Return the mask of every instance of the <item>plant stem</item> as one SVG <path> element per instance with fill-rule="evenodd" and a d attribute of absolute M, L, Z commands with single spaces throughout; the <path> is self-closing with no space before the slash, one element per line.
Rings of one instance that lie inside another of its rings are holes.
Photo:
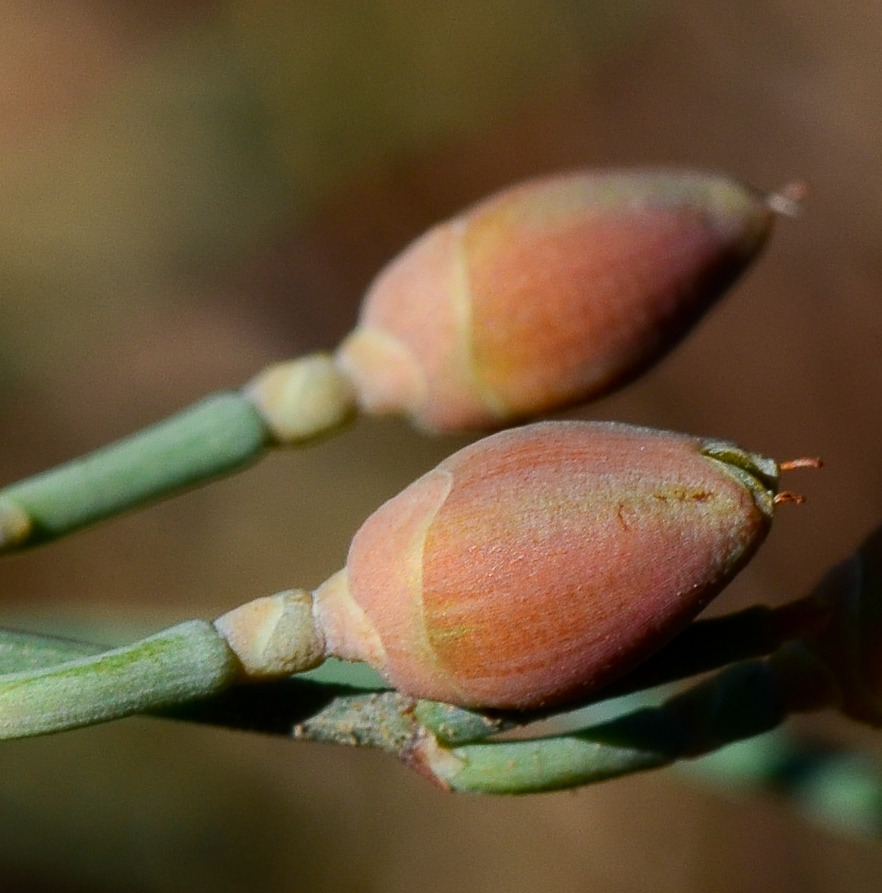
<path fill-rule="evenodd" d="M 809 704 L 805 697 L 808 669 L 773 661 L 748 661 L 730 667 L 715 676 L 656 707 L 644 708 L 597 726 L 564 735 L 522 741 L 479 743 L 456 747 L 435 760 L 429 759 L 429 767 L 452 789 L 460 792 L 514 794 L 548 791 L 584 785 L 710 753 L 730 743 L 761 734 L 778 726 L 793 711 L 821 707 L 823 698 Z"/>
<path fill-rule="evenodd" d="M 351 728 L 357 728 L 361 739 L 378 738 L 378 733 L 369 731 L 372 724 L 382 713 L 385 725 L 400 724 L 403 711 L 412 730 L 419 722 L 447 743 L 461 743 L 480 739 L 511 725 L 507 720 L 437 702 L 419 701 L 414 709 L 414 699 L 395 692 L 386 692 L 388 684 L 365 665 L 330 659 L 320 667 L 292 678 L 267 683 L 234 685 L 220 693 L 194 701 L 143 711 L 151 715 L 262 733 L 294 735 L 303 739 L 351 743 Z M 44 669 L 48 673 L 73 660 L 107 653 L 106 646 L 38 634 L 0 629 L 0 674 L 11 674 L 17 671 Z M 369 717 L 365 705 L 374 703 Z M 380 693 L 389 697 L 376 699 Z"/>
<path fill-rule="evenodd" d="M 767 655 L 786 641 L 816 627 L 827 618 L 827 609 L 809 597 L 775 609 L 758 606 L 727 616 L 695 622 L 665 648 L 626 677 L 581 702 L 566 706 L 566 711 L 658 686 L 744 659 Z M 303 703 L 330 706 L 334 696 L 382 690 L 386 683 L 362 665 L 328 660 L 321 668 L 274 685 L 246 685 L 218 699 L 210 699 L 194 708 L 186 703 L 173 711 L 178 719 L 278 733 L 280 720 L 287 731 L 313 716 Z M 424 700 L 416 708 L 418 721 L 446 745 L 478 740 L 504 729 L 526 724 L 549 715 L 548 711 L 526 713 L 472 711 Z M 46 668 L 47 676 L 52 666 L 107 650 L 103 646 L 28 633 L 0 630 L 0 674 Z M 348 711 L 360 710 L 362 706 L 346 701 L 336 705 L 333 717 L 347 727 L 352 723 Z M 327 733 L 334 723 L 326 715 L 309 726 L 311 735 Z M 147 704 L 141 709 L 152 712 Z"/>
<path fill-rule="evenodd" d="M 212 624 L 202 621 L 189 621 L 128 646 L 38 669 L 6 674 L 0 677 L 0 738 L 24 737 L 71 729 L 182 703 L 217 693 L 230 685 L 239 671 L 234 655 Z"/>
<path fill-rule="evenodd" d="M 316 353 L 268 367 L 238 391 L 217 394 L 153 426 L 81 458 L 0 490 L 0 552 L 20 549 L 63 536 L 89 524 L 225 474 L 255 460 L 271 445 L 301 446 L 341 429 L 356 415 L 357 407 L 351 383 L 329 355 Z"/>
<path fill-rule="evenodd" d="M 232 392 L 215 395 L 164 421 L 88 455 L 0 490 L 0 550 L 18 549 L 55 539 L 92 523 L 236 469 L 260 456 L 271 437 L 256 407 L 240 393 Z"/>
<path fill-rule="evenodd" d="M 758 605 L 721 617 L 694 621 L 665 647 L 627 675 L 603 689 L 593 701 L 619 697 L 700 674 L 743 660 L 766 656 L 791 639 L 799 638 L 823 626 L 830 619 L 831 609 L 811 596 L 774 608 Z"/>
<path fill-rule="evenodd" d="M 447 789 L 477 793 L 519 794 L 579 786 L 664 766 L 688 756 L 707 754 L 702 759 L 683 763 L 689 774 L 729 787 L 762 789 L 785 796 L 812 819 L 850 833 L 878 834 L 882 829 L 882 771 L 869 756 L 794 738 L 782 732 L 746 739 L 776 725 L 799 706 L 787 689 L 804 689 L 805 677 L 800 671 L 798 684 L 782 676 L 780 662 L 741 663 L 658 707 L 641 709 L 593 728 L 548 738 L 476 744 L 511 726 L 514 720 L 428 701 L 416 701 L 398 692 L 377 692 L 375 678 L 360 678 L 363 666 L 331 661 L 332 666 L 278 682 L 255 685 L 233 685 L 217 693 L 179 704 L 180 689 L 169 693 L 175 704 L 145 709 L 150 715 L 321 742 L 379 747 Z M 777 609 L 757 608 L 693 625 L 680 645 L 696 646 L 689 664 L 737 631 L 762 650 L 789 634 L 796 636 L 820 622 L 817 605 L 805 599 Z M 40 667 L 105 650 L 101 646 L 41 635 L 0 630 L 0 672 Z M 83 686 L 78 680 L 69 692 L 56 692 L 55 700 L 70 704 L 83 698 Z M 634 689 L 638 676 L 658 678 L 659 663 L 654 671 L 638 670 L 624 688 Z M 673 655 L 655 658 L 670 669 L 677 663 Z M 42 702 L 28 700 L 27 711 L 44 709 Z M 190 632 L 181 640 L 189 652 L 193 642 Z M 120 685 L 130 698 L 129 680 Z"/>
<path fill-rule="evenodd" d="M 0 681 L 0 717 L 13 734 L 32 734 L 114 718 L 136 712 L 307 740 L 381 748 L 443 787 L 462 792 L 519 794 L 575 787 L 670 764 L 681 759 L 710 753 L 728 744 L 772 729 L 795 710 L 821 707 L 825 697 L 806 697 L 814 670 L 785 648 L 771 660 L 739 663 L 657 707 L 643 708 L 587 729 L 557 736 L 527 740 L 477 743 L 515 724 L 517 719 L 414 699 L 395 691 L 360 690 L 350 685 L 317 681 L 301 676 L 263 684 L 229 685 L 236 672 L 212 625 L 193 621 L 131 646 L 35 672 L 8 675 Z M 817 814 L 849 809 L 843 821 L 868 826 L 878 822 L 881 786 L 876 776 L 857 760 L 844 760 L 826 767 L 799 795 Z M 36 665 L 99 647 L 50 637 L 7 632 L 0 634 L 0 667 Z M 781 616 L 788 622 L 803 612 L 804 604 L 794 602 Z M 833 789 L 831 780 L 849 780 L 848 797 Z M 712 629 L 719 632 L 728 618 L 719 618 Z M 748 614 L 741 612 L 732 622 L 742 622 Z"/>

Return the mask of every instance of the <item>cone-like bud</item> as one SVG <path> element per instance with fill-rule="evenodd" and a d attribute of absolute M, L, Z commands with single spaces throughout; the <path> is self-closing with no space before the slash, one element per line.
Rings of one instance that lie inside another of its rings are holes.
<path fill-rule="evenodd" d="M 545 422 L 485 438 L 453 455 L 376 511 L 355 535 L 345 568 L 316 591 L 315 613 L 329 654 L 370 662 L 395 686 L 417 696 L 469 706 L 529 709 L 568 701 L 610 682 L 667 642 L 730 580 L 763 540 L 772 518 L 778 471 L 776 463 L 723 442 L 611 423 Z"/>
<path fill-rule="evenodd" d="M 771 230 L 775 201 L 726 177 L 693 172 L 631 172 L 562 174 L 512 187 L 429 231 L 389 264 L 367 292 L 358 328 L 343 342 L 336 359 L 353 381 L 361 408 L 371 413 L 405 413 L 425 429 L 444 431 L 491 428 L 600 396 L 632 379 L 679 341 L 757 253 Z"/>

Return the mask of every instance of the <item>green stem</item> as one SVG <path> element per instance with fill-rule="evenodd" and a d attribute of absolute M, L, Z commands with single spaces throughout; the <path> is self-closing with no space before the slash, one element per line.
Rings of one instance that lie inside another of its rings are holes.
<path fill-rule="evenodd" d="M 768 662 L 749 662 L 732 666 L 711 679 L 655 707 L 641 709 L 611 721 L 577 732 L 533 740 L 470 744 L 450 750 L 431 763 L 432 769 L 451 789 L 462 792 L 508 794 L 532 793 L 575 787 L 670 764 L 679 759 L 709 753 L 729 743 L 762 733 L 776 727 L 790 712 L 785 684 Z"/>
<path fill-rule="evenodd" d="M 720 617 L 694 621 L 658 653 L 652 656 L 626 676 L 606 687 L 592 701 L 608 700 L 684 679 L 740 661 L 767 656 L 791 639 L 799 638 L 822 627 L 830 619 L 830 609 L 811 596 L 776 608 L 760 605 Z"/>
<path fill-rule="evenodd" d="M 400 725 L 403 715 L 412 733 L 418 727 L 428 729 L 445 743 L 458 744 L 486 737 L 512 725 L 504 719 L 436 702 L 421 701 L 414 707 L 413 699 L 388 690 L 388 683 L 366 665 L 330 659 L 319 667 L 291 678 L 268 683 L 235 685 L 220 693 L 195 701 L 144 712 L 162 717 L 270 734 L 296 734 L 302 739 L 351 744 L 354 728 L 362 740 L 382 734 L 371 730 L 373 722 L 382 716 L 384 729 Z M 48 672 L 71 660 L 106 653 L 106 646 L 39 634 L 0 629 L 0 675 L 18 671 L 44 669 Z"/>
<path fill-rule="evenodd" d="M 160 423 L 88 455 L 0 490 L 0 551 L 18 549 L 54 539 L 95 522 L 233 470 L 259 457 L 272 438 L 253 402 L 237 392 L 217 394 Z"/>
<path fill-rule="evenodd" d="M 79 658 L 100 653 L 108 650 L 108 646 L 82 642 L 70 639 L 5 629 L 0 629 L 0 675 L 45 668 Z"/>
<path fill-rule="evenodd" d="M 609 700 L 713 669 L 746 658 L 762 656 L 775 650 L 783 641 L 816 626 L 826 615 L 813 600 L 803 600 L 775 609 L 759 606 L 728 616 L 695 622 L 662 651 L 626 677 L 580 704 L 567 705 L 567 711 L 601 700 Z M 301 703 L 331 702 L 326 692 L 341 694 L 363 691 L 374 692 L 385 687 L 383 680 L 363 665 L 331 660 L 315 670 L 297 677 L 299 683 L 325 684 L 325 690 L 284 683 L 243 687 L 241 695 L 232 693 L 218 701 L 211 699 L 198 707 L 198 717 L 188 705 L 174 711 L 177 718 L 264 731 L 279 731 L 275 724 L 283 717 L 289 729 L 310 716 Z M 425 701 L 415 709 L 419 722 L 446 745 L 479 740 L 506 728 L 527 724 L 550 714 L 482 713 Z M 0 631 L 0 673 L 46 666 L 105 650 L 100 646 L 26 633 Z M 310 727 L 310 736 L 334 726 L 326 716 Z M 347 701 L 346 709 L 332 714 L 339 719 L 359 706 Z M 272 728 L 261 727 L 267 720 Z"/>
<path fill-rule="evenodd" d="M 358 677 L 362 666 L 330 661 L 332 667 L 280 682 L 258 685 L 235 685 L 219 694 L 153 713 L 163 717 L 326 742 L 379 746 L 402 757 L 426 731 L 447 747 L 478 741 L 499 732 L 506 724 L 476 712 L 425 701 L 416 704 L 396 692 L 374 693 L 375 679 Z M 779 731 L 744 740 L 682 765 L 688 775 L 715 785 L 784 796 L 814 820 L 850 833 L 879 834 L 882 829 L 882 772 L 877 762 L 864 754 Z M 611 746 L 596 729 L 557 738 L 515 743 L 515 767 L 534 760 L 557 765 L 554 774 L 565 785 L 568 770 L 574 785 L 598 781 L 626 773 L 665 765 L 674 747 L 636 750 Z M 0 672 L 47 665 L 104 650 L 101 646 L 28 633 L 0 631 Z M 519 777 L 510 775 L 504 783 L 508 793 Z M 493 749 L 494 763 L 505 753 Z M 525 773 L 519 769 L 522 790 Z M 635 724 L 633 713 L 627 723 Z"/>
<path fill-rule="evenodd" d="M 212 624 L 202 621 L 188 621 L 131 645 L 47 667 L 0 676 L 0 738 L 18 738 L 65 730 L 171 706 L 217 693 L 230 685 L 239 671 L 234 655 Z"/>

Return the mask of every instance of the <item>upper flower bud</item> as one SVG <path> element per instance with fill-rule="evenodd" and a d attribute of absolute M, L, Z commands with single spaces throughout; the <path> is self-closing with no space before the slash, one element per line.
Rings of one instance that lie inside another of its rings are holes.
<path fill-rule="evenodd" d="M 382 672 L 394 686 L 417 696 L 469 706 L 527 709 L 564 702 L 601 687 L 665 644 L 722 589 L 763 540 L 772 518 L 778 469 L 773 461 L 746 452 L 729 443 L 611 423 L 549 422 L 507 431 L 482 440 L 453 455 L 376 511 L 355 535 L 345 568 L 316 591 L 316 616 L 329 654 L 366 661 Z"/>
<path fill-rule="evenodd" d="M 695 172 L 635 172 L 565 174 L 528 182 L 502 192 L 426 233 L 381 271 L 367 293 L 358 327 L 342 344 L 336 359 L 353 380 L 359 405 L 369 412 L 404 412 L 423 428 L 447 431 L 493 427 L 599 396 L 629 381 L 673 346 L 757 254 L 771 229 L 776 201 L 725 177 Z"/>

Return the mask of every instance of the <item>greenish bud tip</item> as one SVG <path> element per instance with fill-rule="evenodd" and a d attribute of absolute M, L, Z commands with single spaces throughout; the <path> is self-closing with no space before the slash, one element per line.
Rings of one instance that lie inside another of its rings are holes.
<path fill-rule="evenodd" d="M 707 441 L 701 450 L 702 454 L 716 461 L 729 474 L 734 477 L 754 495 L 757 505 L 766 516 L 771 518 L 774 512 L 775 498 L 777 494 L 781 468 L 774 459 L 747 451 L 728 441 Z"/>

